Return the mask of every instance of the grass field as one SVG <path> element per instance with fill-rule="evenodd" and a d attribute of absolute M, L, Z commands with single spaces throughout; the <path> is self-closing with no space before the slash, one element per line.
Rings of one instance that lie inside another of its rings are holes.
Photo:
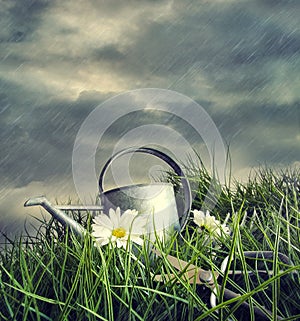
<path fill-rule="evenodd" d="M 300 269 L 300 212 L 299 208 L 300 196 L 300 171 L 289 171 L 277 172 L 267 169 L 262 169 L 246 183 L 232 182 L 226 186 L 220 186 L 216 183 L 221 193 L 211 214 L 222 222 L 227 218 L 226 224 L 231 230 L 231 236 L 221 235 L 216 237 L 206 229 L 199 230 L 191 218 L 179 236 L 175 234 L 166 242 L 157 241 L 155 246 L 163 253 L 161 257 L 157 257 L 146 247 L 112 248 L 106 245 L 100 248 L 95 247 L 93 238 L 88 234 L 82 239 L 75 236 L 45 214 L 46 219 L 38 222 L 39 227 L 36 235 L 27 235 L 3 245 L 0 255 L 0 320 L 180 320 L 263 320 L 255 315 L 255 308 L 268 309 L 272 315 L 265 320 L 300 320 L 300 289 L 298 273 Z M 211 288 L 187 282 L 182 272 L 173 268 L 168 259 L 167 253 L 208 270 L 220 271 L 221 262 L 229 255 L 232 261 L 218 281 L 220 285 L 215 308 L 210 305 Z M 200 170 L 191 177 L 197 196 L 194 200 L 193 209 L 200 209 L 211 181 L 210 175 L 204 170 Z M 257 269 L 262 269 L 261 264 L 248 262 L 245 251 L 272 251 L 272 258 L 262 264 L 266 273 L 258 274 Z M 74 212 L 75 219 L 90 229 L 90 216 Z M 241 295 L 228 302 L 223 299 L 225 287 Z M 242 273 L 234 277 L 230 274 L 229 269 L 252 271 L 252 273 Z M 290 261 L 282 262 L 280 253 L 286 255 Z M 250 305 L 250 309 L 245 309 L 243 304 L 246 300 Z M 159 273 L 163 275 L 160 282 L 156 277 Z"/>

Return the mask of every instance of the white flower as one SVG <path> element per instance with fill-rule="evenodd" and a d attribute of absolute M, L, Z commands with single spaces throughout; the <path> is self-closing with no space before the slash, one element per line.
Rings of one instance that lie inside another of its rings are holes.
<path fill-rule="evenodd" d="M 146 227 L 148 216 L 146 215 L 138 215 L 138 212 L 135 210 L 126 210 L 122 215 L 119 206 L 116 210 L 110 209 L 109 211 L 109 215 L 103 214 L 97 215 L 93 220 L 92 228 L 93 230 L 92 234 L 96 239 L 97 244 L 101 246 L 111 243 L 113 246 L 122 247 L 126 249 L 127 243 L 129 240 L 141 245 L 143 244 L 143 240 L 140 236 L 146 233 Z"/>
<path fill-rule="evenodd" d="M 223 234 L 228 235 L 230 234 L 230 229 L 225 225 L 227 224 L 223 224 L 213 216 L 209 215 L 211 214 L 207 210 L 205 215 L 203 211 L 196 210 L 193 210 L 192 212 L 194 216 L 193 220 L 195 224 L 206 229 L 208 232 L 214 235 L 219 237 Z"/>

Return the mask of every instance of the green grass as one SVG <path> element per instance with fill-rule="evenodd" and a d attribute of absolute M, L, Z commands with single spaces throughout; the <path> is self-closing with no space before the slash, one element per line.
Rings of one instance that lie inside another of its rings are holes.
<path fill-rule="evenodd" d="M 233 277 L 229 274 L 229 266 L 218 280 L 219 284 L 217 307 L 212 308 L 209 303 L 211 291 L 208 287 L 187 283 L 181 272 L 173 268 L 166 256 L 156 257 L 149 249 L 136 247 L 131 250 L 115 249 L 105 246 L 100 249 L 94 247 L 92 238 L 88 235 L 83 239 L 77 238 L 53 220 L 40 220 L 36 235 L 26 235 L 14 241 L 7 241 L 0 253 L 0 320 L 186 320 L 260 320 L 255 318 L 254 309 L 258 307 L 271 311 L 270 320 L 277 320 L 277 315 L 286 320 L 300 320 L 300 288 L 298 274 L 300 267 L 300 214 L 299 210 L 300 192 L 300 174 L 296 171 L 277 172 L 267 169 L 260 171 L 246 183 L 232 182 L 226 186 L 219 186 L 218 182 L 214 182 L 221 193 L 212 214 L 222 221 L 231 213 L 227 223 L 232 231 L 232 235 L 215 240 L 205 231 L 199 232 L 191 219 L 180 235 L 173 235 L 164 245 L 158 241 L 156 246 L 165 254 L 170 254 L 206 269 L 219 271 L 222 260 L 228 255 L 232 258 L 231 269 L 253 270 L 253 274 L 243 274 Z M 191 182 L 196 193 L 193 208 L 201 208 L 205 196 L 212 179 L 206 170 L 192 168 Z M 244 251 L 272 251 L 274 259 L 258 263 L 273 275 L 261 277 L 254 271 L 261 266 L 245 257 Z M 226 302 L 222 299 L 225 287 L 239 293 L 239 297 Z M 74 213 L 75 218 L 86 227 L 90 227 L 90 216 Z M 279 252 L 288 256 L 291 262 L 283 263 L 278 255 Z M 164 275 L 162 283 L 154 279 L 157 273 Z M 243 308 L 243 301 L 250 303 L 250 313 Z"/>

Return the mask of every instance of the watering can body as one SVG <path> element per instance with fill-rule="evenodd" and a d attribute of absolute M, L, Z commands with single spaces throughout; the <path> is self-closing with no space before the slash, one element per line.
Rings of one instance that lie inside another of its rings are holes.
<path fill-rule="evenodd" d="M 108 212 L 110 208 L 116 209 L 119 206 L 122 212 L 130 209 L 134 209 L 138 211 L 139 215 L 148 215 L 147 231 L 151 235 L 172 232 L 175 230 L 180 231 L 186 223 L 191 205 L 191 193 L 189 184 L 178 164 L 164 153 L 155 149 L 143 147 L 144 148 L 129 148 L 121 151 L 112 156 L 105 164 L 100 174 L 99 181 L 99 195 L 104 214 Z M 128 153 L 143 153 L 150 154 L 166 162 L 174 171 L 177 176 L 180 180 L 183 188 L 185 205 L 181 211 L 178 211 L 178 203 L 176 199 L 173 185 L 169 183 L 158 182 L 146 184 L 137 184 L 120 187 L 105 191 L 103 185 L 104 178 L 107 170 L 114 160 Z"/>
<path fill-rule="evenodd" d="M 154 183 L 150 184 L 140 184 L 113 189 L 103 193 L 101 196 L 101 203 L 106 214 L 110 208 L 116 209 L 116 207 L 120 207 L 122 213 L 128 209 L 136 209 L 140 215 L 146 215 L 148 220 L 147 227 L 147 231 L 150 235 L 156 232 L 179 230 L 181 230 L 175 197 L 173 185 L 169 183 Z"/>

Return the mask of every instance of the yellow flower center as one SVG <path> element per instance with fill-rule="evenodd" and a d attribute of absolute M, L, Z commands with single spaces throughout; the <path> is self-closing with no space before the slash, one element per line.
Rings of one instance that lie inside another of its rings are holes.
<path fill-rule="evenodd" d="M 126 230 L 124 228 L 120 227 L 118 228 L 117 228 L 112 231 L 112 235 L 118 238 L 121 238 L 125 236 L 126 234 Z"/>

